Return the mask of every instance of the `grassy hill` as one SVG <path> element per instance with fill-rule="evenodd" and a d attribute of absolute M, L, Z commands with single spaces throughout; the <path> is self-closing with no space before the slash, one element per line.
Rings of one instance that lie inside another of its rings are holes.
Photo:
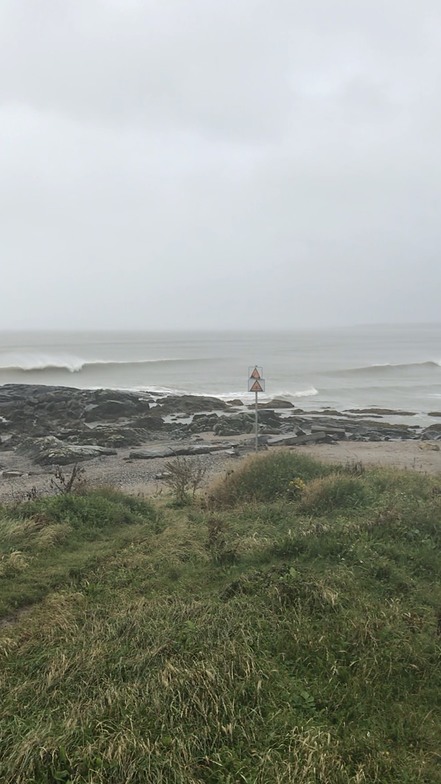
<path fill-rule="evenodd" d="M 292 453 L 278 453 L 246 462 L 195 504 L 180 506 L 126 497 L 110 489 L 33 500 L 0 509 L 0 781 L 10 784 L 148 784 L 336 784 L 441 782 L 441 479 L 358 466 L 334 468 Z"/>

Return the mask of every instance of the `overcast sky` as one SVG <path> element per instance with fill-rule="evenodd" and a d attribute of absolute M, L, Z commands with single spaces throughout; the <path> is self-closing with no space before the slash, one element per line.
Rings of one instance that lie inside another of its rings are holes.
<path fill-rule="evenodd" d="M 293 327 L 368 322 L 437 321 L 441 319 L 441 2 L 435 0 L 216 0 L 0 0 L 0 328 L 178 328 Z"/>

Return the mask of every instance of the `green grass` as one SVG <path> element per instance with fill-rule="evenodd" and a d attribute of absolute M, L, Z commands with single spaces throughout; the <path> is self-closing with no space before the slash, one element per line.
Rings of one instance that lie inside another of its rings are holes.
<path fill-rule="evenodd" d="M 252 460 L 213 488 L 208 507 L 163 508 L 110 491 L 43 499 L 0 511 L 0 612 L 7 621 L 0 629 L 0 780 L 6 784 L 149 784 L 288 784 L 441 783 L 441 587 L 440 583 L 441 513 L 440 480 L 410 473 L 323 466 L 288 452 Z M 293 478 L 305 481 L 293 498 L 289 488 Z M 13 608 L 28 606 L 13 617 Z"/>

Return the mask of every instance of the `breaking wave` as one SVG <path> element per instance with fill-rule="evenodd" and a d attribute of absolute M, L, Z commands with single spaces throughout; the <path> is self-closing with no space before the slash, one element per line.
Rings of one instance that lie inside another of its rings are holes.
<path fill-rule="evenodd" d="M 319 389 L 318 391 L 315 387 L 311 387 L 304 390 L 300 390 L 295 392 L 283 393 L 279 396 L 284 397 L 301 398 L 306 397 L 315 396 L 319 394 Z M 277 395 L 273 396 L 277 398 Z"/>
<path fill-rule="evenodd" d="M 428 370 L 441 368 L 441 361 L 428 360 L 428 361 L 409 363 L 383 363 L 375 364 L 353 368 L 349 368 L 332 372 L 332 375 L 345 376 L 351 376 L 359 374 L 380 375 L 385 373 L 402 372 L 426 369 Z"/>
<path fill-rule="evenodd" d="M 96 367 L 106 367 L 110 368 L 123 366 L 127 367 L 163 363 L 176 363 L 190 361 L 186 359 L 172 358 L 142 359 L 136 360 L 108 360 L 102 359 L 90 360 L 73 356 L 33 356 L 20 355 L 16 357 L 10 355 L 0 358 L 0 371 L 9 372 L 38 372 L 43 374 L 47 371 L 59 370 L 66 371 L 70 373 L 79 373 L 83 370 Z M 190 360 L 193 361 L 205 361 L 203 360 Z"/>

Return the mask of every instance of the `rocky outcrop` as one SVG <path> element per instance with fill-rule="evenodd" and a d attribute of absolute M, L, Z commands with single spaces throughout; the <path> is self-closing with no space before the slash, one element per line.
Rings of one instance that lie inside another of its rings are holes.
<path fill-rule="evenodd" d="M 83 390 L 75 388 L 28 385 L 5 385 L 0 388 L 0 451 L 5 452 L 20 449 L 41 464 L 61 464 L 89 459 L 101 454 L 113 454 L 116 449 L 142 447 L 150 441 L 167 442 L 166 454 L 176 454 L 177 448 L 194 449 L 193 444 L 168 447 L 168 442 L 187 442 L 202 433 L 212 433 L 217 436 L 242 438 L 254 433 L 255 421 L 253 408 L 238 400 L 228 403 L 213 397 L 192 395 L 154 395 L 150 393 L 112 390 Z M 306 443 L 323 439 L 332 442 L 344 439 L 356 441 L 375 441 L 405 439 L 441 440 L 441 424 L 436 422 L 423 430 L 420 426 L 384 421 L 387 415 L 411 416 L 412 412 L 376 408 L 356 409 L 342 413 L 332 409 L 305 412 L 280 398 L 259 405 L 259 434 L 263 439 L 282 438 L 281 442 Z M 439 416 L 441 412 L 431 412 L 432 417 Z"/>
<path fill-rule="evenodd" d="M 240 413 L 231 415 L 219 417 L 213 428 L 214 434 L 220 436 L 231 436 L 251 433 L 254 428 L 254 424 L 255 420 L 253 414 L 243 413 Z"/>
<path fill-rule="evenodd" d="M 182 413 L 190 415 L 203 412 L 224 411 L 229 409 L 228 403 L 217 398 L 193 395 L 171 395 L 166 397 L 162 397 L 157 400 L 157 406 L 161 414 L 169 414 Z"/>
<path fill-rule="evenodd" d="M 436 423 L 429 426 L 424 429 L 421 435 L 421 440 L 431 440 L 429 439 L 437 440 L 441 439 L 441 423 Z"/>
<path fill-rule="evenodd" d="M 78 445 L 68 444 L 52 436 L 48 436 L 44 438 L 32 439 L 28 439 L 22 443 L 17 451 L 22 454 L 32 459 L 40 465 L 65 465 L 106 455 L 113 455 L 117 454 L 115 450 L 93 445 Z"/>

